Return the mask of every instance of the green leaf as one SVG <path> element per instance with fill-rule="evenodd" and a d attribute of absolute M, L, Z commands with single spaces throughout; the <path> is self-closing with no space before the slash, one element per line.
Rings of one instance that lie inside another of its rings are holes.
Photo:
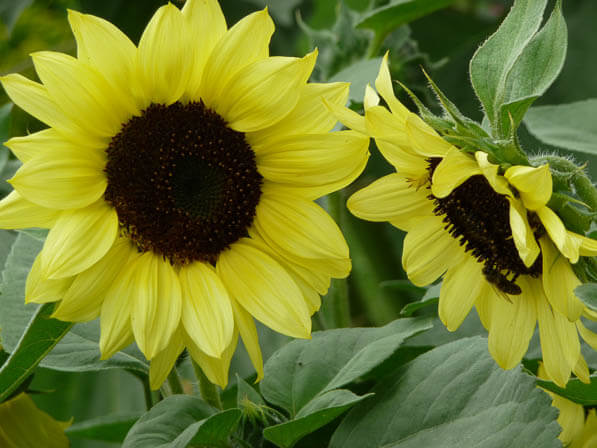
<path fill-rule="evenodd" d="M 550 381 L 541 380 L 537 380 L 537 384 L 545 389 L 555 393 L 576 403 L 586 406 L 597 406 L 597 375 L 593 374 L 590 378 L 590 383 L 588 384 L 582 383 L 578 378 L 570 379 L 565 388 L 561 388 Z"/>
<path fill-rule="evenodd" d="M 0 402 L 6 400 L 21 383 L 30 376 L 34 369 L 47 354 L 70 329 L 73 324 L 49 318 L 54 308 L 54 304 L 46 304 L 39 307 L 29 323 L 16 347 L 0 370 Z"/>
<path fill-rule="evenodd" d="M 43 244 L 43 238 L 46 232 L 29 231 L 18 233 L 7 259 L 2 274 L 2 282 L 0 286 L 0 323 L 2 344 L 6 351 L 12 352 L 32 317 L 39 308 L 37 304 L 24 304 L 24 294 L 26 279 L 32 264 Z M 98 342 L 100 330 L 98 321 L 75 325 L 72 329 L 41 362 L 40 366 L 57 370 L 80 372 L 116 368 L 125 368 L 143 373 L 147 373 L 149 369 L 148 363 L 140 352 L 133 346 L 127 348 L 107 360 L 101 361 Z"/>
<path fill-rule="evenodd" d="M 401 311 L 401 316 L 411 316 L 414 312 L 418 310 L 438 303 L 439 299 L 440 290 L 441 284 L 437 284 L 439 285 L 434 285 L 427 289 L 425 293 L 421 299 L 416 302 L 412 302 L 406 305 Z"/>
<path fill-rule="evenodd" d="M 332 437 L 330 448 L 407 448 L 432 447 L 453 448 L 469 447 L 486 448 L 551 448 L 562 447 L 557 437 L 561 429 L 556 421 L 558 411 L 551 406 L 551 399 L 537 388 L 533 378 L 522 372 L 520 367 L 505 372 L 497 366 L 487 351 L 487 340 L 482 338 L 468 338 L 441 346 L 420 356 L 397 371 L 394 376 L 376 386 L 373 390 L 375 396 L 355 406 L 344 419 Z"/>
<path fill-rule="evenodd" d="M 597 312 L 597 283 L 587 283 L 579 286 L 574 290 L 575 295 L 590 309 Z"/>
<path fill-rule="evenodd" d="M 72 437 L 94 440 L 112 442 L 123 442 L 128 432 L 142 414 L 140 413 L 128 413 L 126 414 L 120 414 L 104 416 L 73 424 L 65 430 L 66 434 Z"/>
<path fill-rule="evenodd" d="M 567 45 L 567 27 L 561 9 L 561 2 L 558 2 L 545 26 L 537 33 L 523 51 L 509 73 L 506 82 L 504 103 L 500 108 L 500 125 L 501 135 L 506 138 L 517 129 L 530 105 L 550 87 L 562 69 L 566 55 Z M 514 129 L 511 129 L 511 118 L 514 125 Z"/>
<path fill-rule="evenodd" d="M 349 101 L 356 103 L 363 103 L 366 86 L 368 83 L 373 85 L 378 73 L 382 58 L 374 58 L 372 59 L 363 59 L 347 67 L 336 74 L 329 79 L 329 82 L 350 82 Z"/>
<path fill-rule="evenodd" d="M 338 329 L 314 333 L 311 341 L 296 340 L 283 347 L 268 360 L 265 366 L 265 377 L 260 386 L 262 393 L 266 400 L 287 410 L 293 418 L 310 401 L 320 393 L 341 387 L 353 381 L 372 370 L 395 352 L 407 337 L 431 328 L 430 319 L 406 318 L 397 320 L 381 328 L 362 328 Z"/>
<path fill-rule="evenodd" d="M 358 396 L 347 390 L 332 390 L 316 397 L 307 406 L 303 407 L 293 420 L 280 424 L 265 428 L 263 433 L 265 438 L 271 441 L 277 445 L 284 448 L 290 448 L 299 440 L 303 437 L 322 427 L 346 411 L 355 404 L 372 395 L 372 394 Z"/>
<path fill-rule="evenodd" d="M 394 29 L 402 25 L 410 22 L 452 4 L 456 0 L 392 0 L 389 4 L 375 9 L 363 15 L 362 19 L 358 22 L 357 27 L 374 30 L 377 35 L 384 36 Z"/>
<path fill-rule="evenodd" d="M 33 0 L 20 0 L 16 1 L 6 1 L 0 2 L 0 20 L 9 31 L 11 31 L 21 14 L 27 7 L 33 3 Z"/>
<path fill-rule="evenodd" d="M 562 148 L 587 154 L 597 155 L 597 122 L 594 118 L 597 114 L 597 99 L 589 99 L 583 101 L 551 106 L 537 106 L 530 109 L 525 116 L 524 123 L 531 134 L 544 143 Z"/>
<path fill-rule="evenodd" d="M 237 374 L 236 376 L 237 380 L 237 406 L 241 408 L 246 401 L 249 401 L 258 405 L 264 405 L 265 403 L 263 399 L 259 393 L 250 385 L 245 381 Z"/>
<path fill-rule="evenodd" d="M 470 62 L 470 77 L 474 89 L 485 110 L 487 116 L 493 128 L 497 127 L 499 106 L 503 104 L 506 97 L 506 87 L 508 74 L 539 27 L 541 23 L 547 0 L 517 0 L 508 15 L 499 28 L 475 53 Z"/>
<path fill-rule="evenodd" d="M 236 426 L 241 416 L 241 411 L 237 409 L 230 409 L 216 414 L 217 410 L 198 398 L 185 395 L 175 395 L 167 398 L 156 405 L 139 419 L 131 429 L 124 440 L 123 448 L 185 448 L 191 443 L 203 446 L 218 446 L 225 443 Z"/>

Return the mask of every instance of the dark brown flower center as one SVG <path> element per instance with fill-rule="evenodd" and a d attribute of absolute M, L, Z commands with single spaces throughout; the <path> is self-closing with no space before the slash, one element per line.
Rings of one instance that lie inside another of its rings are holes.
<path fill-rule="evenodd" d="M 505 293 L 514 295 L 522 293 L 516 282 L 519 275 L 539 276 L 542 271 L 541 255 L 530 267 L 526 267 L 520 257 L 512 236 L 509 215 L 510 205 L 506 197 L 496 192 L 483 175 L 475 175 L 470 177 L 462 184 L 456 188 L 446 198 L 438 198 L 430 194 L 429 198 L 435 203 L 434 213 L 442 217 L 446 229 L 471 255 L 484 264 L 483 273 L 488 281 Z M 529 223 L 534 233 L 537 240 L 545 231 L 536 215 L 532 212 L 528 214 Z M 430 179 L 441 158 L 428 158 Z"/>
<path fill-rule="evenodd" d="M 168 106 L 152 104 L 138 116 L 131 118 L 112 139 L 107 150 L 108 161 L 105 168 L 108 184 L 104 198 L 116 209 L 122 230 L 138 247 L 140 251 L 151 251 L 167 258 L 174 264 L 180 265 L 198 260 L 214 263 L 220 253 L 231 244 L 247 234 L 247 230 L 252 223 L 261 193 L 262 178 L 257 169 L 254 153 L 246 141 L 244 134 L 230 129 L 220 116 L 199 102 L 184 104 L 178 102 Z"/>

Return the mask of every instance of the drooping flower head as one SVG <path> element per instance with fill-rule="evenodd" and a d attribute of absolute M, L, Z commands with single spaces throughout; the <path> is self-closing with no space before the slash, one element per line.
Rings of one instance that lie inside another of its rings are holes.
<path fill-rule="evenodd" d="M 336 122 L 321 100 L 344 105 L 348 91 L 347 83 L 307 84 L 316 59 L 316 51 L 302 58 L 269 56 L 268 48 L 274 25 L 266 10 L 251 14 L 228 29 L 217 0 L 188 0 L 181 11 L 170 3 L 156 11 L 136 47 L 123 33 L 103 19 L 69 10 L 69 19 L 77 44 L 77 58 L 49 51 L 31 55 L 41 84 L 13 73 L 0 79 L 7 93 L 16 104 L 48 125 L 48 129 L 6 142 L 23 164 L 11 181 L 14 190 L 0 205 L 0 225 L 5 228 L 45 227 L 51 230 L 27 280 L 26 301 L 40 303 L 59 301 L 53 316 L 63 320 L 86 321 L 100 316 L 102 357 L 109 357 L 134 339 L 151 364 L 151 387 L 159 387 L 185 345 L 213 383 L 226 385 L 228 365 L 240 333 L 261 378 L 262 362 L 253 317 L 279 332 L 302 339 L 310 336 L 310 315 L 318 309 L 332 277 L 346 277 L 351 266 L 346 243 L 334 221 L 312 200 L 349 184 L 366 165 L 368 138 L 352 131 L 328 133 Z"/>
<path fill-rule="evenodd" d="M 485 151 L 465 152 L 447 142 L 418 116 L 410 112 L 394 96 L 386 55 L 375 84 L 377 90 L 390 108 L 380 106 L 378 94 L 368 87 L 365 99 L 365 118 L 335 105 L 329 105 L 346 125 L 374 137 L 382 154 L 395 167 L 396 172 L 379 179 L 350 197 L 347 206 L 356 216 L 373 221 L 388 221 L 406 232 L 402 262 L 409 278 L 415 285 L 426 286 L 443 276 L 439 302 L 439 316 L 450 332 L 456 330 L 474 305 L 489 335 L 489 351 L 501 367 L 508 369 L 518 364 L 525 353 L 538 321 L 545 368 L 549 378 L 561 385 L 566 384 L 572 370 L 583 380 L 588 380 L 588 368 L 580 352 L 579 333 L 597 349 L 596 337 L 582 323 L 581 316 L 595 320 L 597 316 L 584 307 L 573 291 L 580 283 L 571 266 L 582 255 L 597 255 L 597 241 L 567 230 L 558 215 L 547 205 L 552 193 L 552 179 L 548 165 L 534 166 L 511 166 L 505 170 L 492 162 Z"/>

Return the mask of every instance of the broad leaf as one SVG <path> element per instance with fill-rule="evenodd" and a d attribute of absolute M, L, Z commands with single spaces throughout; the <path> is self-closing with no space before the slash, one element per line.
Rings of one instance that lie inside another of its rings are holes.
<path fill-rule="evenodd" d="M 575 294 L 588 308 L 594 311 L 597 311 L 597 283 L 587 283 L 579 286 L 574 290 Z"/>
<path fill-rule="evenodd" d="M 565 149 L 594 155 L 597 154 L 597 122 L 594 118 L 597 114 L 597 99 L 588 99 L 588 100 L 553 106 L 539 106 L 531 108 L 525 116 L 524 122 L 529 132 L 542 142 Z"/>
<path fill-rule="evenodd" d="M 131 413 L 127 414 L 118 414 L 100 417 L 73 424 L 65 431 L 69 436 L 74 437 L 93 440 L 112 442 L 123 442 L 127 434 L 131 428 L 140 417 L 141 413 Z"/>
<path fill-rule="evenodd" d="M 332 390 L 316 397 L 309 404 L 302 408 L 293 420 L 278 425 L 267 427 L 264 431 L 264 437 L 279 446 L 285 448 L 290 448 L 299 440 L 303 437 L 322 427 L 343 413 L 358 402 L 372 395 L 372 394 L 358 396 L 347 390 Z"/>
<path fill-rule="evenodd" d="M 320 393 L 341 387 L 353 381 L 369 372 L 388 358 L 398 349 L 405 339 L 417 333 L 431 328 L 430 319 L 405 318 L 397 320 L 381 328 L 364 328 L 338 329 L 314 333 L 311 341 L 296 340 L 283 347 L 268 360 L 265 366 L 265 377 L 261 384 L 261 391 L 266 400 L 287 410 L 293 418 L 311 400 Z"/>
<path fill-rule="evenodd" d="M 354 407 L 338 427 L 331 440 L 330 448 L 404 448 L 427 447 L 458 448 L 462 447 L 495 448 L 551 448 L 562 447 L 557 438 L 560 428 L 556 421 L 558 411 L 551 406 L 551 399 L 536 387 L 534 379 L 517 368 L 506 372 L 499 368 L 488 353 L 486 340 L 482 338 L 468 338 L 444 345 L 420 356 L 397 371 L 395 375 L 373 389 L 375 396 Z"/>
<path fill-rule="evenodd" d="M 570 379 L 565 388 L 561 388 L 550 381 L 541 380 L 537 380 L 538 385 L 546 389 L 579 404 L 586 406 L 597 406 L 597 375 L 591 375 L 589 384 L 582 383 L 579 379 Z"/>
<path fill-rule="evenodd" d="M 506 87 L 508 74 L 539 27 L 541 23 L 547 0 L 517 0 L 509 13 L 497 31 L 477 50 L 470 62 L 470 77 L 474 89 L 485 110 L 487 116 L 493 127 L 497 126 L 499 106 L 504 103 L 506 96 Z"/>
<path fill-rule="evenodd" d="M 526 112 L 532 103 L 549 88 L 562 69 L 566 55 L 567 43 L 567 27 L 561 9 L 561 2 L 558 2 L 545 26 L 538 32 L 524 49 L 509 73 L 506 82 L 504 103 L 500 108 L 500 129 L 502 137 L 507 137 L 517 128 Z M 515 129 L 510 129 L 512 120 Z"/>
<path fill-rule="evenodd" d="M 364 59 L 353 64 L 337 73 L 329 79 L 329 82 L 350 82 L 349 101 L 356 103 L 363 103 L 366 85 L 369 84 L 373 85 L 378 73 L 382 58 L 374 58 L 372 59 Z"/>

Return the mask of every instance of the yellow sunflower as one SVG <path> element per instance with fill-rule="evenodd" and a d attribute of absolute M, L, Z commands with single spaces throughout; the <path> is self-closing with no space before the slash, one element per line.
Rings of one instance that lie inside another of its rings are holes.
<path fill-rule="evenodd" d="M 374 86 L 390 108 L 378 106 L 379 98 L 373 89 L 368 88 L 365 99 L 365 117 L 333 104 L 327 104 L 347 126 L 374 137 L 382 154 L 395 167 L 396 172 L 379 179 L 350 197 L 347 204 L 352 213 L 361 218 L 373 221 L 387 221 L 406 232 L 402 262 L 410 280 L 420 286 L 431 284 L 443 275 L 439 304 L 439 316 L 450 332 L 456 330 L 474 305 L 489 335 L 489 351 L 500 366 L 506 369 L 516 366 L 526 352 L 537 321 L 547 376 L 559 385 L 565 385 L 572 371 L 583 380 L 588 381 L 588 368 L 581 354 L 578 332 L 597 350 L 597 336 L 582 325 L 581 316 L 597 320 L 597 315 L 584 307 L 573 291 L 580 283 L 571 266 L 582 255 L 597 255 L 597 241 L 567 230 L 557 214 L 547 206 L 552 193 L 552 179 L 548 166 L 512 166 L 502 173 L 485 152 L 465 153 L 448 143 L 420 118 L 406 109 L 394 96 L 386 54 Z"/>
<path fill-rule="evenodd" d="M 559 411 L 557 422 L 561 426 L 562 430 L 558 437 L 564 446 L 568 448 L 597 448 L 597 418 L 596 409 L 591 409 L 585 413 L 584 407 L 552 392 L 546 391 L 552 399 L 552 406 L 556 407 Z M 540 363 L 537 377 L 545 379 L 547 378 L 543 364 Z"/>
<path fill-rule="evenodd" d="M 37 448 L 41 446 L 48 448 L 68 448 L 70 444 L 64 430 L 70 426 L 70 422 L 61 422 L 54 420 L 51 416 L 37 408 L 30 396 L 25 393 L 21 393 L 0 404 L 0 445 L 4 448 Z"/>
<path fill-rule="evenodd" d="M 322 100 L 341 106 L 347 99 L 348 83 L 307 83 L 316 59 L 316 50 L 302 58 L 269 56 L 268 48 L 274 25 L 266 10 L 250 14 L 228 29 L 217 0 L 188 0 L 181 10 L 171 4 L 161 7 L 150 20 L 137 47 L 120 31 L 104 19 L 71 11 L 67 14 L 77 43 L 77 58 L 54 52 L 33 53 L 32 59 L 41 84 L 12 73 L 0 79 L 8 95 L 17 105 L 49 126 L 47 130 L 9 140 L 6 144 L 24 164 L 10 181 L 15 190 L 0 203 L 0 226 L 4 228 L 49 227 L 48 237 L 27 278 L 26 301 L 40 303 L 59 301 L 53 317 L 76 322 L 101 317 L 100 349 L 105 359 L 134 340 L 151 363 L 151 387 L 158 388 L 185 346 L 212 382 L 226 386 L 230 358 L 240 334 L 261 378 L 262 361 L 253 317 L 279 332 L 293 337 L 310 338 L 311 316 L 318 308 L 332 277 L 346 277 L 351 267 L 347 245 L 336 223 L 313 200 L 349 184 L 365 167 L 368 137 L 352 131 L 328 133 L 337 122 Z"/>

